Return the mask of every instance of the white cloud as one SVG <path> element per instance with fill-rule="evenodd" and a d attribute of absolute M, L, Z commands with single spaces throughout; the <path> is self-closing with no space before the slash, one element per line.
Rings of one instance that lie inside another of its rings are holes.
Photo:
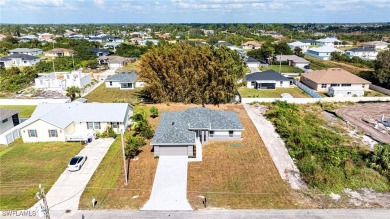
<path fill-rule="evenodd" d="M 104 8 L 105 3 L 104 0 L 94 0 L 94 3 L 100 8 Z"/>

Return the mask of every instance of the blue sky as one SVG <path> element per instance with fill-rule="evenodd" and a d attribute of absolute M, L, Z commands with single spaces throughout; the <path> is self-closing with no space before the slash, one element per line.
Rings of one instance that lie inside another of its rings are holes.
<path fill-rule="evenodd" d="M 7 23 L 190 23 L 293 23 L 297 22 L 310 23 L 325 23 L 390 22 L 390 0 L 157 0 L 153 1 L 149 0 L 0 0 L 0 23 Z"/>

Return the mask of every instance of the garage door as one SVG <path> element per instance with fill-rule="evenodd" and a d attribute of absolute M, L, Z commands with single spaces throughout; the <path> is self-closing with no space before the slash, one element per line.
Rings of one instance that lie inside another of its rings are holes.
<path fill-rule="evenodd" d="M 159 148 L 160 152 L 160 156 L 188 156 L 188 151 L 187 146 L 160 146 Z"/>

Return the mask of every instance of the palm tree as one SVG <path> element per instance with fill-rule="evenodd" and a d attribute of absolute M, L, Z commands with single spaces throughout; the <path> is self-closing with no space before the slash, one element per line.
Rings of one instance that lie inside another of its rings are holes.
<path fill-rule="evenodd" d="M 77 97 L 81 97 L 81 92 L 80 88 L 73 86 L 69 87 L 66 90 L 67 94 L 66 92 L 66 96 L 70 97 L 71 99 L 72 102 L 75 98 L 76 100 L 76 94 L 77 96 Z"/>

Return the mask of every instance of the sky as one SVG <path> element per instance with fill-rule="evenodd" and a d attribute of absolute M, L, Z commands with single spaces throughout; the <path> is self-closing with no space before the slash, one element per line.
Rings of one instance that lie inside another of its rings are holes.
<path fill-rule="evenodd" d="M 0 0 L 0 23 L 8 23 L 35 24 L 40 23 L 49 24 L 72 23 L 358 23 L 381 22 L 390 22 L 390 0 L 153 0 L 37 0 Z"/>

